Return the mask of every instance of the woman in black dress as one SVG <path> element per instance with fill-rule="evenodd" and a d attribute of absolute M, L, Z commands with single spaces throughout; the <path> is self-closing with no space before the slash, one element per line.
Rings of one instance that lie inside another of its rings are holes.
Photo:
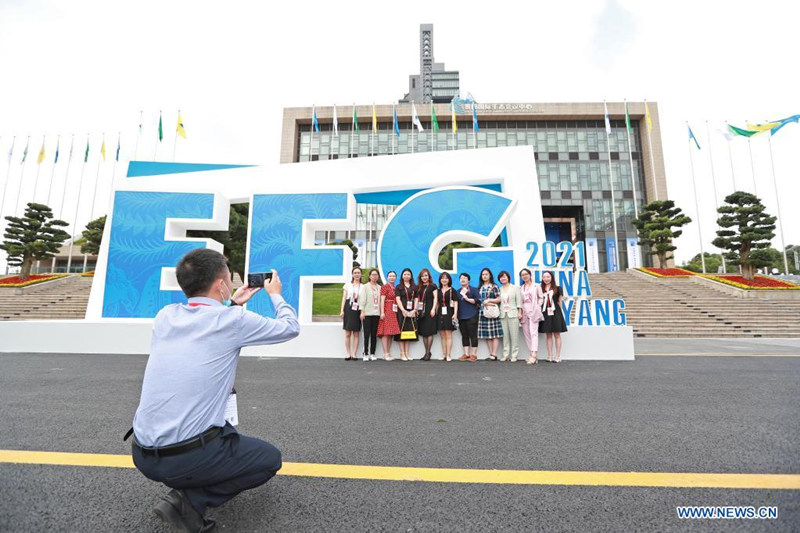
<path fill-rule="evenodd" d="M 443 356 L 439 359 L 449 362 L 451 360 L 452 340 L 453 332 L 456 328 L 458 303 L 458 299 L 457 294 L 452 287 L 452 278 L 449 273 L 443 272 L 439 278 L 439 285 L 440 289 L 437 294 L 440 304 L 437 316 L 438 320 L 438 328 L 441 339 Z"/>
<path fill-rule="evenodd" d="M 360 268 L 356 267 L 352 269 L 352 277 L 350 282 L 344 284 L 340 312 L 340 316 L 343 320 L 343 329 L 345 333 L 345 341 L 346 355 L 345 360 L 357 360 L 357 351 L 359 343 L 360 332 L 362 327 L 361 314 L 361 309 L 359 303 L 359 299 L 361 284 L 362 272 Z"/>
<path fill-rule="evenodd" d="M 545 271 L 542 275 L 541 288 L 544 298 L 542 309 L 544 320 L 539 323 L 539 333 L 546 333 L 547 359 L 550 362 L 559 363 L 561 359 L 561 348 L 562 344 L 561 333 L 566 332 L 567 329 L 561 306 L 562 292 L 556 283 L 552 271 Z M 555 342 L 556 355 L 554 359 L 552 355 L 554 340 Z"/>
<path fill-rule="evenodd" d="M 395 337 L 401 352 L 401 360 L 406 361 L 410 361 L 409 354 L 410 340 L 401 338 L 403 331 L 417 331 L 415 303 L 416 293 L 416 288 L 413 282 L 413 274 L 410 269 L 406 268 L 401 272 L 401 281 L 396 287 L 395 292 L 398 309 L 398 321 L 400 325 L 401 333 Z M 418 340 L 416 336 L 413 341 Z"/>
<path fill-rule="evenodd" d="M 418 332 L 424 342 L 425 353 L 421 360 L 428 361 L 431 359 L 431 348 L 433 341 L 433 336 L 437 333 L 438 291 L 436 286 L 432 281 L 429 269 L 425 268 L 420 271 L 418 276 L 417 297 L 415 302 L 415 306 L 418 314 Z"/>

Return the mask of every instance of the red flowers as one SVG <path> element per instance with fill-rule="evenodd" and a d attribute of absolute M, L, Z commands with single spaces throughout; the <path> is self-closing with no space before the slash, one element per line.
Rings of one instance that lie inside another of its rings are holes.
<path fill-rule="evenodd" d="M 753 280 L 746 280 L 743 276 L 737 275 L 726 275 L 722 276 L 706 275 L 705 277 L 712 280 L 743 289 L 769 289 L 800 290 L 800 286 L 792 283 L 773 278 L 762 276 L 755 276 Z"/>
<path fill-rule="evenodd" d="M 643 268 L 639 268 L 638 270 L 657 277 L 683 277 L 695 275 L 693 272 L 684 269 L 678 268 L 664 268 L 647 267 Z"/>
<path fill-rule="evenodd" d="M 60 275 L 31 275 L 25 280 L 20 279 L 19 276 L 15 276 L 0 278 L 0 287 L 24 287 L 43 282 L 64 277 L 65 273 Z"/>

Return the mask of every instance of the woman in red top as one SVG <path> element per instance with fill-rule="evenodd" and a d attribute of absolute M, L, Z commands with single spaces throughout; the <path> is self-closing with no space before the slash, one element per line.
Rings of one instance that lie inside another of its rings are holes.
<path fill-rule="evenodd" d="M 397 306 L 394 285 L 396 278 L 396 274 L 393 270 L 387 273 L 387 283 L 382 286 L 380 300 L 380 307 L 381 311 L 377 334 L 381 339 L 385 361 L 392 361 L 391 348 L 393 336 L 400 334 L 400 329 L 397 318 Z"/>

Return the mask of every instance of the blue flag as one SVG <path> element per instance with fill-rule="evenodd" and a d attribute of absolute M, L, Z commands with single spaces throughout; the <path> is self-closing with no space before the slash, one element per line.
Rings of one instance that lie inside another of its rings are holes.
<path fill-rule="evenodd" d="M 116 151 L 115 161 L 119 162 L 120 146 L 120 139 L 118 136 L 118 145 Z"/>
<path fill-rule="evenodd" d="M 59 155 L 60 137 L 59 137 L 56 148 L 55 153 L 54 160 L 54 164 L 58 163 Z"/>
<path fill-rule="evenodd" d="M 396 109 L 393 105 L 393 128 L 395 133 L 399 138 L 400 133 L 397 116 L 396 111 Z"/>
<path fill-rule="evenodd" d="M 473 128 L 474 132 L 478 132 L 479 130 L 478 119 L 477 117 L 476 104 L 473 103 L 472 106 L 473 124 Z"/>
<path fill-rule="evenodd" d="M 701 149 L 699 144 L 690 126 L 687 125 L 689 136 L 689 140 L 694 141 L 695 145 L 699 151 Z"/>
<path fill-rule="evenodd" d="M 320 133 L 320 129 L 319 124 L 317 117 L 315 105 L 313 107 L 312 126 L 314 130 L 316 133 Z"/>
<path fill-rule="evenodd" d="M 775 122 L 779 122 L 779 125 L 774 128 L 770 131 L 770 136 L 774 135 L 782 128 L 788 124 L 793 122 L 796 123 L 800 123 L 800 115 L 792 115 L 792 116 L 781 119 Z"/>

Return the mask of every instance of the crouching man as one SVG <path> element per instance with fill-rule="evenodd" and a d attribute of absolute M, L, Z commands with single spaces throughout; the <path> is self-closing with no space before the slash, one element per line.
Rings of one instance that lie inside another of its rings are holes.
<path fill-rule="evenodd" d="M 241 287 L 233 294 L 231 274 L 224 255 L 209 249 L 199 249 L 186 254 L 176 268 L 177 281 L 188 299 L 188 303 L 168 305 L 159 312 L 153 324 L 151 349 L 144 376 L 140 402 L 134 418 L 132 454 L 135 465 L 146 477 L 172 488 L 154 508 L 154 513 L 177 531 L 212 531 L 216 524 L 204 517 L 208 507 L 218 507 L 241 492 L 265 484 L 282 467 L 281 452 L 270 443 L 241 435 L 225 419 L 226 406 L 232 393 L 240 349 L 245 346 L 281 343 L 296 337 L 299 329 L 296 312 L 281 296 L 282 286 L 276 271 L 263 285 L 276 310 L 276 319 L 266 318 L 240 307 L 262 288 Z"/>

